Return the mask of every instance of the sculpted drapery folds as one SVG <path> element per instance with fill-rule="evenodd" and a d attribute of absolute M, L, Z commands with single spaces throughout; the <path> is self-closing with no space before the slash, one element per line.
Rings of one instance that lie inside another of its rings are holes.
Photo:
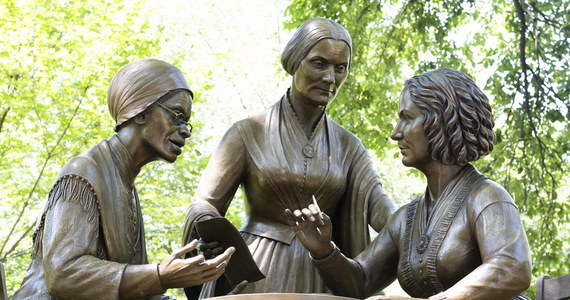
<path fill-rule="evenodd" d="M 427 178 L 427 187 L 424 195 L 399 209 L 390 219 L 385 228 L 363 253 L 352 260 L 341 254 L 330 240 L 331 223 L 325 215 L 325 228 L 319 228 L 316 221 L 320 218 L 312 206 L 305 212 L 288 212 L 290 225 L 296 230 L 297 235 L 313 255 L 315 264 L 329 287 L 337 294 L 363 298 L 388 285 L 397 277 L 401 286 L 410 296 L 434 299 L 512 299 L 527 288 L 530 282 L 530 250 L 517 207 L 505 189 L 480 173 L 469 163 L 490 152 L 493 147 L 494 137 L 491 110 L 486 97 L 470 78 L 453 69 L 441 68 L 414 77 L 406 82 L 401 95 L 398 114 L 399 120 L 391 136 L 398 144 L 404 165 L 420 170 Z M 338 276 L 342 272 L 348 276 Z"/>
<path fill-rule="evenodd" d="M 350 257 L 357 255 L 369 243 L 368 226 L 380 231 L 394 210 L 394 205 L 384 192 L 366 150 L 358 138 L 337 124 L 326 115 L 325 108 L 334 99 L 349 73 L 352 43 L 349 35 L 343 27 L 331 20 L 317 18 L 306 21 L 295 33 L 281 54 L 283 67 L 292 77 L 292 86 L 279 101 L 264 111 L 236 123 L 228 130 L 212 156 L 200 182 L 193 201 L 188 209 L 184 240 L 189 240 L 194 234 L 194 223 L 200 219 L 224 215 L 237 188 L 241 186 L 245 192 L 247 217 L 241 232 L 261 271 L 266 275 L 266 279 L 247 285 L 242 293 L 279 292 L 317 293 L 330 292 L 312 265 L 306 251 L 295 237 L 293 230 L 286 223 L 284 208 L 295 209 L 307 206 L 314 195 L 324 211 L 333 216 L 336 226 L 335 239 L 345 254 Z M 222 283 L 218 281 L 217 286 L 207 285 L 201 290 L 186 290 L 191 299 L 215 295 Z"/>
<path fill-rule="evenodd" d="M 159 294 L 172 287 L 183 287 L 219 278 L 231 254 L 232 249 L 215 259 L 208 261 L 198 258 L 192 261 L 184 261 L 179 258 L 196 247 L 196 241 L 172 254 L 160 264 L 149 264 L 147 260 L 142 213 L 134 181 L 141 168 L 148 163 L 155 160 L 175 161 L 190 134 L 187 124 L 192 109 L 192 93 L 180 70 L 174 66 L 156 59 L 140 59 L 127 65 L 116 74 L 109 88 L 108 101 L 110 112 L 116 123 L 116 134 L 69 161 L 61 171 L 50 192 L 34 236 L 34 248 L 31 265 L 21 287 L 14 295 L 14 299 L 122 299 L 165 298 Z"/>

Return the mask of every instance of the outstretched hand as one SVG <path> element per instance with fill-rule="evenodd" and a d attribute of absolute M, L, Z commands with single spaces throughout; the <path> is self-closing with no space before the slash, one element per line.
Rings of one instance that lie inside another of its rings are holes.
<path fill-rule="evenodd" d="M 316 207 L 311 203 L 308 207 L 301 210 L 296 210 L 293 212 L 287 208 L 285 212 L 289 226 L 294 230 L 297 237 L 304 246 L 310 252 L 313 257 L 317 259 L 325 257 L 331 253 L 334 249 L 331 243 L 332 231 L 332 223 L 329 217 L 325 213 L 320 213 Z"/>
<path fill-rule="evenodd" d="M 177 250 L 166 258 L 159 266 L 159 274 L 163 288 L 182 288 L 190 286 L 202 284 L 210 281 L 217 280 L 224 272 L 232 255 L 235 251 L 235 247 L 228 247 L 222 254 L 211 259 L 206 260 L 203 254 L 188 258 L 184 258 L 185 254 L 196 249 L 198 245 L 198 240 L 193 240 L 182 248 Z"/>

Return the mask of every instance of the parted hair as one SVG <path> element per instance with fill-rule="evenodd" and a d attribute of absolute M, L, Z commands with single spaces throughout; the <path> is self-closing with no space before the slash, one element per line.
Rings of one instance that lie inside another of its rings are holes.
<path fill-rule="evenodd" d="M 488 98 L 472 79 L 461 72 L 450 68 L 439 68 L 413 77 L 405 82 L 403 92 L 409 92 L 410 98 L 419 109 L 425 117 L 424 126 L 426 136 L 428 140 L 428 148 L 432 159 L 450 165 L 464 165 L 492 152 L 494 145 L 495 134 L 493 130 L 494 123 Z"/>
<path fill-rule="evenodd" d="M 331 39 L 345 42 L 348 46 L 352 55 L 352 41 L 350 35 L 344 27 L 332 20 L 319 17 L 306 20 L 296 31 L 283 50 L 281 57 L 281 62 L 284 69 L 289 75 L 294 75 L 301 62 L 315 45 L 320 41 L 326 39 Z"/>

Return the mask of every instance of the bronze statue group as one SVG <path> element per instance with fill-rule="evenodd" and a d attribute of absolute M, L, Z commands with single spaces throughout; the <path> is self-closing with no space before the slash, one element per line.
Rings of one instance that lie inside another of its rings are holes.
<path fill-rule="evenodd" d="M 353 49 L 350 35 L 341 25 L 329 19 L 313 18 L 302 24 L 285 47 L 281 60 L 284 70 L 292 76 L 291 86 L 275 104 L 263 111 L 237 122 L 226 132 L 210 159 L 188 208 L 184 233 L 185 245 L 160 263 L 149 263 L 146 256 L 143 220 L 134 181 L 143 166 L 155 160 L 175 161 L 191 132 L 190 119 L 193 94 L 181 71 L 168 63 L 154 59 L 139 59 L 123 67 L 110 82 L 107 102 L 117 133 L 66 163 L 53 185 L 34 235 L 34 249 L 29 270 L 13 299 L 169 299 L 162 294 L 169 288 L 184 288 L 189 299 L 205 298 L 235 293 L 324 293 L 356 298 L 391 299 L 376 294 L 396 279 L 411 297 L 427 299 L 515 299 L 528 288 L 531 278 L 530 250 L 517 207 L 505 189 L 482 174 L 470 163 L 491 152 L 494 144 L 493 118 L 487 97 L 471 78 L 456 70 L 443 67 L 415 76 L 406 81 L 400 96 L 397 123 L 391 135 L 399 146 L 403 165 L 417 169 L 426 176 L 427 185 L 424 195 L 397 209 L 385 192 L 361 140 L 328 117 L 325 109 L 335 98 L 349 74 Z M 200 237 L 194 225 L 199 221 L 223 217 L 240 185 L 245 193 L 247 217 L 240 232 L 255 262 L 266 278 L 237 287 L 222 276 L 235 248 L 219 248 L 216 243 L 202 244 L 202 254 L 195 255 Z M 380 233 L 370 242 L 369 226 Z"/>

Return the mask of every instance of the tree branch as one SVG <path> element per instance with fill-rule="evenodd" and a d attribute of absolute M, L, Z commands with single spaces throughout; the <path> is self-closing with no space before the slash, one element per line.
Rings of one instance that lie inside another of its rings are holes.
<path fill-rule="evenodd" d="M 45 160 L 40 172 L 37 177 L 22 207 L 21 208 L 17 218 L 10 230 L 9 234 L 6 237 L 0 249 L 0 254 L 4 253 L 3 254 L 3 258 L 9 255 L 21 240 L 21 239 L 16 242 L 11 248 L 9 252 L 3 253 L 3 252 L 11 237 L 21 220 L 25 212 L 31 201 L 33 195 L 45 170 L 55 151 L 63 139 L 70 127 L 72 122 L 76 116 L 82 103 L 84 97 L 81 97 L 79 101 L 74 110 L 73 114 L 68 121 L 63 131 L 59 137 L 57 141 L 53 146 L 48 152 Z M 86 93 L 89 87 L 89 86 L 84 89 L 84 93 Z"/>
<path fill-rule="evenodd" d="M 26 229 L 20 236 L 17 240 L 8 251 L 5 252 L 0 259 L 0 261 L 6 261 L 7 257 L 16 249 L 19 244 L 29 233 L 35 226 L 35 222 L 33 222 L 27 226 Z"/>
<path fill-rule="evenodd" d="M 0 118 L 0 133 L 2 130 L 3 124 L 10 109 L 10 107 L 7 107 Z"/>

